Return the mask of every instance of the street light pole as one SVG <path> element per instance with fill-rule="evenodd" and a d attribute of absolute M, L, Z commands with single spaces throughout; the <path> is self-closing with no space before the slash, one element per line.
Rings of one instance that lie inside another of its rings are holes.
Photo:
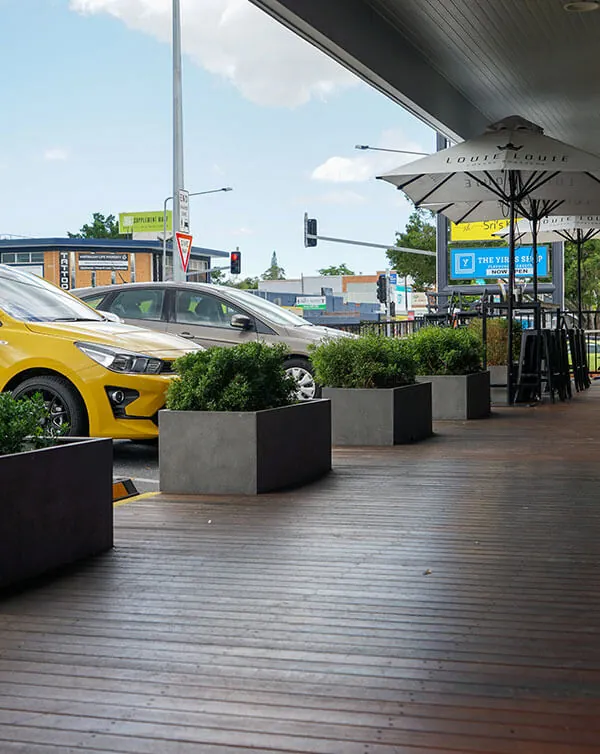
<path fill-rule="evenodd" d="M 173 195 L 165 198 L 163 205 L 163 237 L 162 260 L 162 281 L 166 280 L 167 243 L 167 206 L 169 201 L 173 200 Z M 216 193 L 223 192 L 229 192 L 234 189 L 231 187 L 221 187 L 223 188 L 199 192 L 194 192 L 189 194 L 190 197 Z M 174 253 L 175 249 L 173 247 L 173 256 L 175 257 Z"/>
<path fill-rule="evenodd" d="M 184 189 L 183 133 L 182 94 L 182 69 L 181 46 L 181 23 L 180 0 L 173 0 L 173 204 L 173 233 L 178 232 L 180 228 L 181 207 L 180 202 L 180 191 Z M 186 277 L 181 260 L 177 254 L 173 253 L 173 279 L 178 282 L 185 281 Z"/>

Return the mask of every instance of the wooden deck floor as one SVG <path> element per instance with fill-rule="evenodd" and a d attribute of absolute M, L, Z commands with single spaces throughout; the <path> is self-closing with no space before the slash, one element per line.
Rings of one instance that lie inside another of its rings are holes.
<path fill-rule="evenodd" d="M 0 753 L 234 754 L 242 751 L 326 754 L 372 754 L 442 752 L 517 754 L 586 754 L 600 751 L 600 387 L 566 405 L 500 411 L 488 421 L 437 425 L 437 438 L 417 446 L 337 452 L 332 477 L 303 491 L 254 499 L 210 500 L 147 498 L 116 509 L 117 547 L 112 553 L 0 603 Z"/>

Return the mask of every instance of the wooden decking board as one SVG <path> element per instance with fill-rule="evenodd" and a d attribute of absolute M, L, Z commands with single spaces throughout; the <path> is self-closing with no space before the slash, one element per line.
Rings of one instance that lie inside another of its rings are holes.
<path fill-rule="evenodd" d="M 600 751 L 600 472 L 600 387 L 565 404 L 501 411 L 488 421 L 439 424 L 431 442 L 388 449 L 343 449 L 335 452 L 335 473 L 306 489 L 254 499 L 152 497 L 116 508 L 116 550 L 0 602 L 0 754 L 86 754 L 239 754 L 243 751 L 311 754 L 476 754 L 586 754 Z"/>

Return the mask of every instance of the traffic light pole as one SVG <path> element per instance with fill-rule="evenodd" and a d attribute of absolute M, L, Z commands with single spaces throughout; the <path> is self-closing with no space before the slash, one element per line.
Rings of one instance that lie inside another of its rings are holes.
<path fill-rule="evenodd" d="M 307 238 L 316 240 L 354 245 L 372 248 L 377 248 L 381 249 L 398 251 L 415 254 L 435 257 L 437 253 L 430 251 L 396 246 L 394 243 L 386 245 L 347 239 L 322 236 L 318 235 L 312 236 L 308 234 Z"/>

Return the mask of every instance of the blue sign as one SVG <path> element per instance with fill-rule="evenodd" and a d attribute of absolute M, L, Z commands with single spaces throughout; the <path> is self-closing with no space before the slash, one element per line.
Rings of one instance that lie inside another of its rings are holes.
<path fill-rule="evenodd" d="M 492 279 L 509 277 L 509 264 L 508 247 L 489 248 L 451 248 L 451 261 L 450 278 L 455 279 L 464 279 L 483 278 Z M 529 277 L 533 275 L 532 246 L 523 246 L 515 249 L 515 269 L 517 277 Z M 539 277 L 548 276 L 548 246 L 537 246 L 537 272 Z"/>
<path fill-rule="evenodd" d="M 390 273 L 389 276 L 389 280 L 391 285 L 393 286 L 397 285 L 397 273 Z"/>

